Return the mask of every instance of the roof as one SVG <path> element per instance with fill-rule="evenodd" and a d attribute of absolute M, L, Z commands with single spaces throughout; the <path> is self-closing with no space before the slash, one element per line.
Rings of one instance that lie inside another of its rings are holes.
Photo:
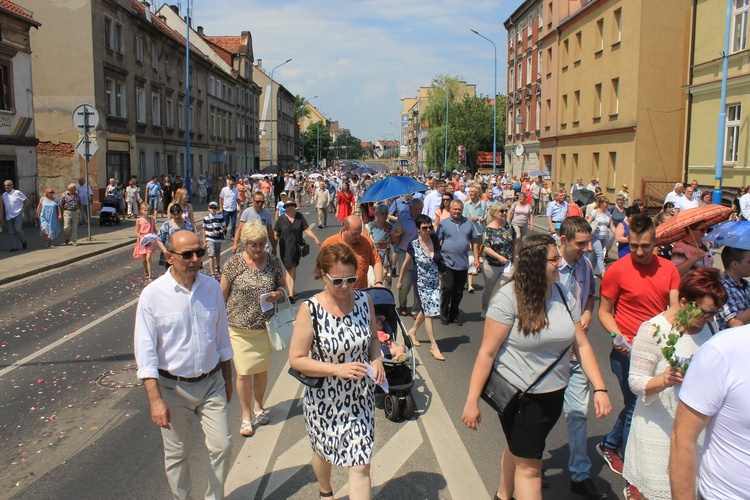
<path fill-rule="evenodd" d="M 230 51 L 222 45 L 213 40 L 219 38 L 234 38 L 232 37 L 203 37 L 204 41 L 218 54 L 221 59 L 231 67 L 233 66 L 232 55 L 237 52 Z"/>
<path fill-rule="evenodd" d="M 242 46 L 242 36 L 205 36 L 204 39 L 209 41 L 225 50 L 230 53 L 235 54 L 239 53 Z"/>
<path fill-rule="evenodd" d="M 17 16 L 32 22 L 33 25 L 41 26 L 38 22 L 34 21 L 32 12 L 26 9 L 21 7 L 15 3 L 9 0 L 0 0 L 0 8 L 1 8 Z"/>
<path fill-rule="evenodd" d="M 165 34 L 169 38 L 180 45 L 185 45 L 185 38 L 183 37 L 171 28 L 156 15 L 152 13 L 150 16 L 152 25 L 158 30 Z M 134 14 L 146 20 L 146 6 L 137 0 L 131 0 L 132 9 Z M 194 53 L 205 60 L 209 60 L 207 56 L 191 43 L 190 48 L 191 54 Z M 1 3 L 4 0 L 0 0 Z"/>

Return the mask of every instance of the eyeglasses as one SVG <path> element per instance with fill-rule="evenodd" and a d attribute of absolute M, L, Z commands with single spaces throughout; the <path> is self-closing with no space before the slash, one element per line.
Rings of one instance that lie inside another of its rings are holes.
<path fill-rule="evenodd" d="M 501 209 L 497 211 L 500 213 L 507 213 L 507 210 Z"/>
<path fill-rule="evenodd" d="M 354 285 L 358 281 L 358 276 L 353 276 L 342 278 L 333 278 L 325 272 L 326 277 L 330 280 L 333 286 L 341 286 L 345 283 L 350 286 Z"/>
<path fill-rule="evenodd" d="M 182 252 L 178 252 L 170 251 L 172 254 L 180 256 L 183 260 L 191 260 L 195 256 L 201 258 L 205 256 L 208 250 L 202 247 L 194 250 L 187 250 Z"/>
<path fill-rule="evenodd" d="M 254 203 L 259 204 L 264 204 L 265 202 L 265 200 L 253 200 Z"/>
<path fill-rule="evenodd" d="M 556 266 L 560 264 L 561 260 L 561 255 L 558 255 L 553 258 L 550 258 L 546 259 L 548 263 L 552 264 Z"/>
<path fill-rule="evenodd" d="M 708 311 L 703 309 L 699 307 L 699 309 L 701 313 L 704 318 L 710 318 L 721 312 L 721 308 L 720 310 L 712 311 Z"/>
<path fill-rule="evenodd" d="M 426 225 L 428 226 L 420 226 L 420 230 L 432 230 L 432 226 Z"/>

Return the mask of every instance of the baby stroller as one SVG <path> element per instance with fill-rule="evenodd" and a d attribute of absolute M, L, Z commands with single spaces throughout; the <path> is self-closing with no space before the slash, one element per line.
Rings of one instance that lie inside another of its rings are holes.
<path fill-rule="evenodd" d="M 379 385 L 376 389 L 376 395 L 384 394 L 384 411 L 386 418 L 392 421 L 403 419 L 407 420 L 412 418 L 416 410 L 416 404 L 411 392 L 414 383 L 413 376 L 416 365 L 415 358 L 411 355 L 412 343 L 398 314 L 394 295 L 390 289 L 379 287 L 374 287 L 361 290 L 369 295 L 373 302 L 375 310 L 375 316 L 384 316 L 383 325 L 384 331 L 390 335 L 392 341 L 398 341 L 399 330 L 403 339 L 403 344 L 407 349 L 408 360 L 403 363 L 393 363 L 389 356 L 383 356 L 386 377 L 389 387 L 389 393 L 385 394 Z"/>
<path fill-rule="evenodd" d="M 115 223 L 119 226 L 120 222 L 118 211 L 119 207 L 119 201 L 117 197 L 113 195 L 106 195 L 102 201 L 102 208 L 99 214 L 99 222 L 101 227 L 102 225 Z"/>

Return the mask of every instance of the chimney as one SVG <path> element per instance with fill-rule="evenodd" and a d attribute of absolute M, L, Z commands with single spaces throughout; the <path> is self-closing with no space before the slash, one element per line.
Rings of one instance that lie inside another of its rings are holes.
<path fill-rule="evenodd" d="M 200 37 L 204 37 L 204 30 L 203 26 L 197 26 L 197 33 Z"/>
<path fill-rule="evenodd" d="M 173 12 L 179 16 L 180 12 L 179 11 L 179 6 L 177 5 L 170 5 L 170 7 L 173 11 Z"/>
<path fill-rule="evenodd" d="M 256 66 L 261 70 L 263 70 L 262 63 L 262 59 L 257 59 L 257 63 Z"/>
<path fill-rule="evenodd" d="M 143 0 L 142 3 L 145 9 L 145 15 L 147 22 L 151 22 L 151 11 L 149 2 L 145 0 Z"/>
<path fill-rule="evenodd" d="M 166 24 L 167 19 L 165 15 L 159 15 L 158 17 L 162 22 Z"/>

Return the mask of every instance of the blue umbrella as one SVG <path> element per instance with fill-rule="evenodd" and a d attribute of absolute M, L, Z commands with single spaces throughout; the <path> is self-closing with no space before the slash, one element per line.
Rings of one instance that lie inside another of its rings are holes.
<path fill-rule="evenodd" d="M 352 171 L 352 173 L 359 174 L 367 174 L 372 175 L 377 173 L 377 171 L 376 171 L 365 165 L 365 166 L 360 167 Z"/>
<path fill-rule="evenodd" d="M 529 176 L 534 177 L 540 176 L 545 177 L 550 177 L 550 174 L 548 173 L 550 172 L 534 170 L 536 171 L 532 171 L 528 172 Z"/>
<path fill-rule="evenodd" d="M 726 246 L 746 250 L 750 250 L 750 221 L 732 221 L 721 225 L 716 228 L 709 234 L 704 237 L 703 240 L 712 242 L 719 246 Z"/>
<path fill-rule="evenodd" d="M 417 192 L 424 192 L 428 190 L 427 186 L 409 177 L 403 176 L 390 176 L 374 183 L 363 193 L 359 200 L 360 203 L 378 202 Z"/>

